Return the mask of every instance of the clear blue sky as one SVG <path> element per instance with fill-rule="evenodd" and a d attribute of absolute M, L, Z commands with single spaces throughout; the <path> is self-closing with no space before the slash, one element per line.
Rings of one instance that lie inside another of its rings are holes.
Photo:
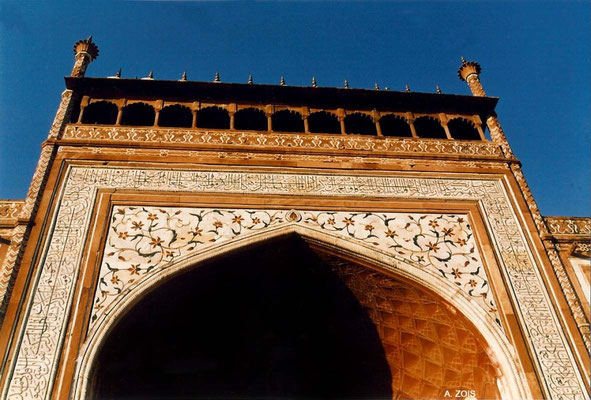
<path fill-rule="evenodd" d="M 278 83 L 282 74 L 289 85 L 309 85 L 314 74 L 320 86 L 342 86 L 344 78 L 355 88 L 373 88 L 374 82 L 401 91 L 406 83 L 415 91 L 434 92 L 437 84 L 446 93 L 469 94 L 468 88 L 456 76 L 460 55 L 479 62 L 484 69 L 481 78 L 488 95 L 501 97 L 496 110 L 514 151 L 523 163 L 527 180 L 544 215 L 590 216 L 591 2 L 494 2 L 306 1 L 203 1 L 53 2 L 0 0 L 0 198 L 24 198 L 40 152 L 40 143 L 45 139 L 64 88 L 63 76 L 70 73 L 73 62 L 72 45 L 78 40 L 92 34 L 100 49 L 100 56 L 89 68 L 87 76 L 109 76 L 122 67 L 124 77 L 144 77 L 152 69 L 157 79 L 178 79 L 185 69 L 190 80 L 211 80 L 218 69 L 224 82 L 245 82 L 251 73 L 257 83 Z"/>

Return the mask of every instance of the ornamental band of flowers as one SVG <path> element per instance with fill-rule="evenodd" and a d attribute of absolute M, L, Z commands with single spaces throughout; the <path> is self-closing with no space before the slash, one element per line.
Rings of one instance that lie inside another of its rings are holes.
<path fill-rule="evenodd" d="M 550 299 L 543 289 L 543 282 L 536 259 L 531 253 L 519 220 L 513 210 L 506 187 L 495 176 L 434 178 L 394 174 L 390 176 L 342 175 L 259 172 L 139 169 L 111 167 L 70 166 L 66 173 L 54 221 L 49 228 L 47 245 L 42 251 L 40 264 L 32 286 L 32 298 L 18 336 L 14 357 L 8 366 L 7 379 L 3 394 L 7 398 L 50 398 L 53 385 L 51 379 L 57 372 L 57 364 L 62 350 L 70 312 L 73 306 L 75 288 L 83 256 L 85 237 L 91 230 L 91 212 L 99 189 L 124 189 L 194 193 L 223 193 L 269 195 L 308 195 L 328 197 L 340 196 L 371 197 L 386 200 L 397 198 L 406 199 L 458 199 L 478 202 L 489 230 L 500 270 L 507 282 L 508 292 L 532 353 L 532 360 L 540 370 L 542 383 L 550 398 L 586 399 L 584 383 L 578 378 L 576 361 L 568 346 Z M 318 226 L 310 225 L 314 229 L 322 230 Z M 349 234 L 345 231 L 339 231 L 343 236 Z"/>
<path fill-rule="evenodd" d="M 131 290 L 138 280 L 148 274 L 157 273 L 175 260 L 216 243 L 226 241 L 248 232 L 263 230 L 270 226 L 290 222 L 288 211 L 274 210 L 237 210 L 116 206 L 113 212 L 95 300 L 91 324 L 99 318 L 102 310 L 110 305 L 118 296 Z M 319 211 L 306 211 L 301 213 L 301 223 L 315 227 L 339 236 L 346 236 L 375 247 L 389 254 L 400 261 L 407 262 L 450 280 L 478 302 L 479 306 L 488 311 L 500 326 L 497 312 L 467 217 L 463 215 L 341 212 Z"/>

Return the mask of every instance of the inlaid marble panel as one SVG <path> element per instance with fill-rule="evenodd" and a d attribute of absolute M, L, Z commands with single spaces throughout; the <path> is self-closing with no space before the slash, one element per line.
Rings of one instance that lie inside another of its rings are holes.
<path fill-rule="evenodd" d="M 183 208 L 135 206 L 116 206 L 113 211 L 100 272 L 98 286 L 93 304 L 94 310 L 91 319 L 91 326 L 99 319 L 103 310 L 121 296 L 129 294 L 133 290 L 134 284 L 147 275 L 158 273 L 176 260 L 211 246 L 250 232 L 263 230 L 270 226 L 288 223 L 303 224 L 363 243 L 378 249 L 398 260 L 408 263 L 449 280 L 477 302 L 501 326 L 490 289 L 488 278 L 475 242 L 467 215 L 313 211 L 302 211 Z"/>
<path fill-rule="evenodd" d="M 79 166 L 70 167 L 56 203 L 56 212 L 47 235 L 47 245 L 42 249 L 38 271 L 32 282 L 32 299 L 25 307 L 25 320 L 16 337 L 16 352 L 8 367 L 7 382 L 3 391 L 3 397 L 14 399 L 50 398 L 53 382 L 65 336 L 67 322 L 71 309 L 86 237 L 89 231 L 91 214 L 98 189 L 127 189 L 149 191 L 175 191 L 189 193 L 218 193 L 308 196 L 401 199 L 437 199 L 474 200 L 480 203 L 512 301 L 530 347 L 533 361 L 539 370 L 542 385 L 550 398 L 575 399 L 587 399 L 586 390 L 540 274 L 538 263 L 527 243 L 522 229 L 501 180 L 497 178 L 477 179 L 464 177 L 432 178 L 413 176 L 379 176 L 319 174 L 304 174 L 281 172 L 262 172 L 190 171 Z"/>

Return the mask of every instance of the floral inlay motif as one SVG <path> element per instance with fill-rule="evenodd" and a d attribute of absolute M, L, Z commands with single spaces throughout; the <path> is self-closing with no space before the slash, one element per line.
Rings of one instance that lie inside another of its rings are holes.
<path fill-rule="evenodd" d="M 496 312 L 487 277 L 479 255 L 467 217 L 463 215 L 435 214 L 369 213 L 339 212 L 304 212 L 303 222 L 316 225 L 323 229 L 359 240 L 389 251 L 394 257 L 430 270 L 451 281 L 473 297 L 477 298 L 483 308 L 492 313 Z"/>
<path fill-rule="evenodd" d="M 113 211 L 91 317 L 91 326 L 101 315 L 102 311 L 123 293 L 133 289 L 134 284 L 147 275 L 158 272 L 180 258 L 217 243 L 223 242 L 244 234 L 262 230 L 272 225 L 297 222 L 340 236 L 365 243 L 389 254 L 395 259 L 406 262 L 448 279 L 477 301 L 500 324 L 486 274 L 466 215 L 309 211 L 297 212 L 280 210 L 246 210 L 179 208 L 166 208 L 135 206 L 116 206 Z"/>
<path fill-rule="evenodd" d="M 386 199 L 458 199 L 479 202 L 490 226 L 493 250 L 498 257 L 496 265 L 506 279 L 508 294 L 532 355 L 532 361 L 541 372 L 540 381 L 548 398 L 587 399 L 587 390 L 570 347 L 541 275 L 541 266 L 533 255 L 520 219 L 516 214 L 508 192 L 501 179 L 484 174 L 481 178 L 470 178 L 462 174 L 441 178 L 429 178 L 421 176 L 380 176 L 262 172 L 218 171 L 109 167 L 71 165 L 68 169 L 54 223 L 50 226 L 47 236 L 48 246 L 43 250 L 32 289 L 32 298 L 17 334 L 18 339 L 12 360 L 8 364 L 2 396 L 11 399 L 50 398 L 66 334 L 85 247 L 83 238 L 91 229 L 91 215 L 99 189 L 134 189 L 149 193 L 155 191 L 171 191 L 196 194 L 217 193 L 305 196 L 312 195 L 327 198 L 350 196 L 355 199 L 367 197 Z M 512 367 L 507 346 L 499 344 L 513 398 L 528 398 L 526 382 L 518 367 Z M 90 356 L 83 356 L 77 370 L 75 397 L 85 390 L 84 383 L 89 373 Z M 18 248 L 9 262 L 14 262 Z M 96 338 L 87 343 L 90 349 Z"/>

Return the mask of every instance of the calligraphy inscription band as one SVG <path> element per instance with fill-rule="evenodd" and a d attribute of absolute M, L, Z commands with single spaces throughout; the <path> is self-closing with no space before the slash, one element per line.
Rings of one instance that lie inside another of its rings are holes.
<path fill-rule="evenodd" d="M 85 167 L 71 166 L 64 184 L 59 205 L 33 288 L 34 292 L 20 333 L 16 356 L 11 368 L 3 396 L 12 399 L 45 398 L 49 399 L 73 299 L 75 285 L 84 251 L 84 239 L 89 229 L 91 212 L 98 189 L 126 189 L 152 191 L 175 191 L 191 193 L 223 193 L 246 194 L 340 196 L 386 198 L 476 200 L 480 202 L 507 279 L 509 293 L 514 297 L 517 313 L 526 331 L 535 360 L 541 372 L 544 386 L 551 398 L 586 399 L 585 387 L 577 372 L 576 364 L 544 288 L 540 274 L 500 179 L 430 178 L 343 175 L 190 171 Z"/>

